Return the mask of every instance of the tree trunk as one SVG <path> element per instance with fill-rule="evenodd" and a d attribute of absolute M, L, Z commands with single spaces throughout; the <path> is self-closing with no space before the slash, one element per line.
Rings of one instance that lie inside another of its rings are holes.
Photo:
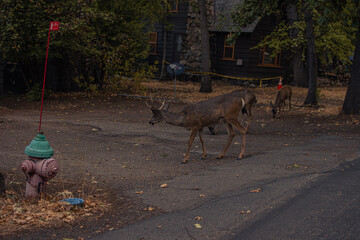
<path fill-rule="evenodd" d="M 293 55 L 291 65 L 293 76 L 293 81 L 296 86 L 303 87 L 307 87 L 308 85 L 308 75 L 306 74 L 306 70 L 304 64 L 302 60 L 302 48 L 299 46 L 293 49 Z M 296 7 L 297 6 L 291 3 L 287 6 L 287 17 L 289 22 L 289 26 L 293 26 L 295 22 L 299 21 L 298 20 L 298 15 Z M 291 40 L 298 38 L 299 30 L 298 28 L 292 28 L 294 29 L 290 30 L 289 35 Z"/>
<path fill-rule="evenodd" d="M 163 26 L 163 55 L 162 61 L 161 68 L 160 80 L 163 80 L 165 73 L 165 68 L 166 52 L 167 35 L 166 23 L 164 23 Z"/>
<path fill-rule="evenodd" d="M 293 79 L 294 85 L 299 87 L 303 87 L 307 88 L 309 83 L 309 75 L 307 74 L 306 69 L 304 63 L 302 59 L 302 48 L 296 50 L 296 52 L 292 59 L 291 67 L 292 66 Z"/>
<path fill-rule="evenodd" d="M 303 104 L 317 105 L 317 99 L 318 101 L 316 94 L 317 90 L 316 88 L 317 68 L 316 51 L 314 34 L 313 25 L 312 11 L 311 10 L 308 6 L 305 6 L 304 10 L 304 14 L 306 26 L 307 46 L 307 66 L 309 81 L 308 93 L 306 98 Z"/>
<path fill-rule="evenodd" d="M 202 53 L 201 64 L 202 72 L 210 72 L 210 42 L 208 26 L 207 17 L 207 13 L 206 9 L 205 0 L 198 0 L 199 7 L 200 11 L 200 21 L 201 39 Z M 203 73 L 202 78 L 200 92 L 212 92 L 211 80 L 211 76 Z"/>
<path fill-rule="evenodd" d="M 360 25 L 358 28 L 356 45 L 355 47 L 354 60 L 351 73 L 351 80 L 348 87 L 344 102 L 342 109 L 342 113 L 347 114 L 359 114 L 360 106 Z"/>

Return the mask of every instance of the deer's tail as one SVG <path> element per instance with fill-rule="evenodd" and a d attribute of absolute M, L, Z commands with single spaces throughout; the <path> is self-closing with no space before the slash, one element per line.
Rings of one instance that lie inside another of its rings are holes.
<path fill-rule="evenodd" d="M 245 102 L 243 98 L 241 98 L 242 102 L 242 107 L 241 111 L 243 115 L 246 114 L 248 115 L 248 111 L 247 111 Z"/>

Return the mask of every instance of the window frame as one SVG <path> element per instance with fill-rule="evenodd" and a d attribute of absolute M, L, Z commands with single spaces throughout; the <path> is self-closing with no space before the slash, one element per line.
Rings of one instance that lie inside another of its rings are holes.
<path fill-rule="evenodd" d="M 223 52 L 223 56 L 221 60 L 234 61 L 235 61 L 235 45 L 236 41 L 233 42 L 233 45 L 228 45 L 227 40 L 229 38 L 230 34 L 226 34 L 224 38 L 224 45 Z M 225 56 L 226 52 L 226 49 L 232 49 L 232 54 L 231 54 L 232 56 L 231 57 Z"/>
<path fill-rule="evenodd" d="M 155 50 L 151 51 L 151 48 L 148 53 L 150 55 L 156 55 L 157 53 L 157 32 L 149 32 L 149 45 L 152 46 L 153 44 L 153 49 Z M 150 37 L 154 34 L 155 36 L 155 41 L 152 41 L 152 37 Z"/>
<path fill-rule="evenodd" d="M 261 48 L 259 48 L 259 53 L 258 66 L 271 67 L 282 67 L 281 64 L 281 49 L 279 53 L 277 53 L 275 57 L 271 57 L 272 61 L 272 63 L 265 63 L 265 55 L 268 54 L 272 54 L 271 52 L 265 51 L 267 50 L 267 46 L 265 45 Z M 264 38 L 265 37 L 261 37 L 261 42 Z"/>
<path fill-rule="evenodd" d="M 168 11 L 169 12 L 179 12 L 179 0 L 169 0 L 169 4 L 170 8 Z M 171 8 L 173 7 L 173 4 L 175 4 L 175 9 Z"/>

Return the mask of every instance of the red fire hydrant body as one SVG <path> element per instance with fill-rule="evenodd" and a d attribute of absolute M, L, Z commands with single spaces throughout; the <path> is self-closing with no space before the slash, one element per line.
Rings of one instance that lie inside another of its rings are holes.
<path fill-rule="evenodd" d="M 44 136 L 43 133 L 39 133 L 25 150 L 25 154 L 27 154 L 30 158 L 22 162 L 21 167 L 26 176 L 26 197 L 37 197 L 45 192 L 46 186 L 47 181 L 55 177 L 58 171 L 58 164 L 56 160 L 52 158 L 53 150 Z"/>

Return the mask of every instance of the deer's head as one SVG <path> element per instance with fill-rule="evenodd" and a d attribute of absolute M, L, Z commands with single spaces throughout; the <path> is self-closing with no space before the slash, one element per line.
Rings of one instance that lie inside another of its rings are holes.
<path fill-rule="evenodd" d="M 272 102 L 271 100 L 270 102 L 270 106 L 272 109 L 273 118 L 275 118 L 277 113 L 277 108 Z"/>
<path fill-rule="evenodd" d="M 163 119 L 162 111 L 166 111 L 168 109 L 169 105 L 169 103 L 165 103 L 165 100 L 164 100 L 161 106 L 162 107 L 157 108 L 153 106 L 148 105 L 147 101 L 146 103 L 148 107 L 149 106 L 150 107 L 153 114 L 152 118 L 150 119 L 149 124 L 155 125 L 153 124 L 158 123 L 162 121 Z"/>

